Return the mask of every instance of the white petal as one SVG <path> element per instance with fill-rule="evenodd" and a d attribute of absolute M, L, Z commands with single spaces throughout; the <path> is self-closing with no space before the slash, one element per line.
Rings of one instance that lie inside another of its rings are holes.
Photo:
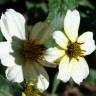
<path fill-rule="evenodd" d="M 7 40 L 11 41 L 11 37 L 15 36 L 21 39 L 25 39 L 25 20 L 23 16 L 19 13 L 15 11 L 12 9 L 8 9 L 3 16 L 3 14 L 2 14 L 0 22 L 1 30 L 2 34 L 4 35 Z"/>
<path fill-rule="evenodd" d="M 84 43 L 82 44 L 81 45 L 81 49 L 84 50 L 85 50 L 84 55 L 88 55 L 92 53 L 95 49 L 96 48 L 95 43 L 95 41 L 93 39 L 93 33 L 91 32 L 86 32 L 84 33 L 79 37 L 77 42 L 80 43 Z"/>
<path fill-rule="evenodd" d="M 70 74 L 69 65 L 69 58 L 66 54 L 63 59 L 61 61 L 59 67 L 59 72 L 57 78 L 63 81 L 63 82 L 67 82 L 70 78 Z"/>
<path fill-rule="evenodd" d="M 0 28 L 2 33 L 6 39 L 6 40 L 11 41 L 12 41 L 10 34 L 8 32 L 8 28 L 6 28 L 7 26 L 5 18 L 3 14 L 2 15 L 0 21 Z"/>
<path fill-rule="evenodd" d="M 84 58 L 81 58 L 81 56 L 77 62 L 77 60 L 73 58 L 70 63 L 70 70 L 71 76 L 76 83 L 79 84 L 84 80 L 82 79 L 84 79 L 88 76 L 89 72 L 89 69 L 87 63 Z"/>
<path fill-rule="evenodd" d="M 6 40 L 11 41 L 11 38 L 6 27 L 7 27 L 6 20 L 5 21 L 5 16 L 2 14 L 0 21 L 0 28 L 2 33 L 6 39 Z"/>
<path fill-rule="evenodd" d="M 6 72 L 6 76 L 8 80 L 14 82 L 18 82 L 19 83 L 23 81 L 23 75 L 22 70 L 22 66 L 16 65 L 15 66 L 9 67 L 7 68 Z"/>
<path fill-rule="evenodd" d="M 14 51 L 12 49 L 11 47 L 11 43 L 9 42 L 0 42 L 0 57 L 2 57 L 6 55 L 7 54 L 9 54 Z"/>
<path fill-rule="evenodd" d="M 14 19 L 17 25 L 17 27 L 23 39 L 27 38 L 26 37 L 25 30 L 25 18 L 24 17 L 21 13 L 17 12 L 16 11 L 12 9 L 10 9 L 6 10 L 10 13 L 8 14 L 12 14 L 11 15 Z"/>
<path fill-rule="evenodd" d="M 72 79 L 76 82 L 74 83 L 80 84 L 81 83 L 83 79 L 82 76 L 83 76 L 82 71 L 80 68 L 80 66 L 77 61 L 77 60 L 73 58 L 70 63 L 70 72 Z"/>
<path fill-rule="evenodd" d="M 23 67 L 24 76 L 27 81 L 33 80 L 32 81 L 37 83 L 38 90 L 39 88 L 42 92 L 43 91 L 47 89 L 49 84 L 48 79 L 49 81 L 48 75 L 44 68 L 40 65 L 35 63 L 32 64 L 31 62 L 27 62 Z"/>
<path fill-rule="evenodd" d="M 76 10 L 72 11 L 68 10 L 64 20 L 64 30 L 69 39 L 73 42 L 75 42 L 78 36 L 78 32 L 80 21 L 80 16 L 78 11 Z"/>
<path fill-rule="evenodd" d="M 13 51 L 11 47 L 11 43 L 7 42 L 0 42 L 0 57 L 2 65 L 7 66 L 11 66 L 15 65 L 15 59 L 11 54 Z"/>
<path fill-rule="evenodd" d="M 45 56 L 44 56 L 46 60 L 47 61 L 51 63 L 63 56 L 65 53 L 65 51 L 63 50 L 57 49 L 59 48 L 53 47 L 55 48 L 50 48 L 46 50 Z"/>
<path fill-rule="evenodd" d="M 47 89 L 49 85 L 49 77 L 46 71 L 43 67 L 44 66 L 40 66 L 40 64 L 34 64 L 36 69 L 37 69 L 38 74 L 39 74 L 38 78 L 37 87 L 39 90 L 43 91 Z"/>
<path fill-rule="evenodd" d="M 66 49 L 68 44 L 68 40 L 66 36 L 65 36 L 63 32 L 59 31 L 55 31 L 53 34 L 53 37 L 58 45 L 62 48 Z"/>
<path fill-rule="evenodd" d="M 43 91 L 47 89 L 49 85 L 48 79 L 46 79 L 41 73 L 38 77 L 37 88 L 41 91 Z"/>
<path fill-rule="evenodd" d="M 79 63 L 81 68 L 82 68 L 83 77 L 84 79 L 88 76 L 89 72 L 89 68 L 87 63 L 85 59 L 80 57 L 79 58 L 79 62 L 77 63 Z"/>
<path fill-rule="evenodd" d="M 15 59 L 12 55 L 8 54 L 6 55 L 2 57 L 1 56 L 1 61 L 2 65 L 9 67 L 14 66 L 12 65 L 16 65 L 15 60 Z"/>

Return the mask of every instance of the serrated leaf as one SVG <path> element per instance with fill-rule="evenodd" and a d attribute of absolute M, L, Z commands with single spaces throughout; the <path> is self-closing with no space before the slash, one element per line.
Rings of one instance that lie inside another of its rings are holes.
<path fill-rule="evenodd" d="M 78 6 L 79 2 L 79 0 L 49 0 L 49 14 L 47 20 L 49 20 L 50 23 L 52 19 L 53 20 L 55 17 L 61 15 L 59 16 L 64 16 L 67 10 L 70 9 L 74 9 Z M 58 19 L 57 18 L 57 20 L 58 20 Z"/>

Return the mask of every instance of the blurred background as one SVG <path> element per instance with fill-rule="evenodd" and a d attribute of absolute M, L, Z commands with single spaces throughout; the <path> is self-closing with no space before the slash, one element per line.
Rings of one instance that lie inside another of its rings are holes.
<path fill-rule="evenodd" d="M 44 22 L 48 22 L 50 26 L 49 25 L 47 29 L 50 29 L 52 32 L 57 29 L 62 29 L 63 23 L 61 22 L 64 17 L 67 10 L 70 9 L 75 9 L 75 8 L 80 12 L 81 18 L 79 33 L 79 35 L 89 30 L 90 31 L 94 32 L 94 38 L 96 41 L 96 0 L 0 0 L 0 15 L 6 11 L 6 9 L 12 8 L 24 15 L 26 19 L 26 24 L 30 30 L 40 21 Z M 93 52 L 90 56 L 84 57 L 86 58 L 90 68 L 90 74 L 86 80 L 79 86 L 75 84 L 71 80 L 67 83 L 66 84 L 60 81 L 56 80 L 56 78 L 55 77 L 58 70 L 57 68 L 50 68 L 46 68 L 50 78 L 50 85 L 47 91 L 48 94 L 57 94 L 60 96 L 96 96 L 96 52 Z M 9 92 L 10 94 L 18 91 L 19 93 L 18 85 L 7 82 L 4 77 L 5 77 L 5 73 L 4 72 L 5 68 L 1 65 L 0 66 L 0 72 L 1 76 L 0 83 L 0 92 L 4 92 L 1 90 L 8 90 L 5 92 Z M 49 40 L 47 44 L 46 45 L 47 47 L 54 43 L 54 42 Z M 14 86 L 16 87 L 17 85 L 17 89 L 10 93 L 10 88 L 14 88 Z M 4 39 L 1 33 L 0 34 L 0 40 L 2 40 Z M 12 96 L 10 95 L 3 95 L 6 96 Z M 5 81 L 5 85 L 3 84 Z M 58 22 L 58 24 L 55 23 Z M 14 96 L 16 95 L 11 95 Z"/>

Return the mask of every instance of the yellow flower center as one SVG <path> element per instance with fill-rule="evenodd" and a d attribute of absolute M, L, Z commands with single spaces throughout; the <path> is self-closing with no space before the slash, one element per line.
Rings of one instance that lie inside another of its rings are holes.
<path fill-rule="evenodd" d="M 43 96 L 41 92 L 37 89 L 34 87 L 35 86 L 29 83 L 25 86 L 24 92 L 23 90 L 22 95 L 23 96 Z"/>
<path fill-rule="evenodd" d="M 25 59 L 32 60 L 30 61 L 35 62 L 39 59 L 41 59 L 39 58 L 43 55 L 44 51 L 44 46 L 37 43 L 36 41 L 27 40 L 24 42 L 23 49 L 23 57 L 24 55 Z"/>
<path fill-rule="evenodd" d="M 70 58 L 72 58 L 72 57 L 77 59 L 79 55 L 80 56 L 83 56 L 83 51 L 85 50 L 82 50 L 80 46 L 82 43 L 78 43 L 76 42 L 74 43 L 69 45 L 68 48 L 67 53 Z"/>

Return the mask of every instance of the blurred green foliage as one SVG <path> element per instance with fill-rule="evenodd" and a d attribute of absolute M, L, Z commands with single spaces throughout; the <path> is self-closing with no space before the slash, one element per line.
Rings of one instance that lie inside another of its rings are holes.
<path fill-rule="evenodd" d="M 21 93 L 20 92 L 21 88 L 20 88 L 19 84 L 14 83 L 10 82 L 0 75 L 0 96 L 20 96 Z"/>
<path fill-rule="evenodd" d="M 96 70 L 92 69 L 90 69 L 90 72 L 88 77 L 85 81 L 85 83 L 87 83 L 96 84 Z"/>

